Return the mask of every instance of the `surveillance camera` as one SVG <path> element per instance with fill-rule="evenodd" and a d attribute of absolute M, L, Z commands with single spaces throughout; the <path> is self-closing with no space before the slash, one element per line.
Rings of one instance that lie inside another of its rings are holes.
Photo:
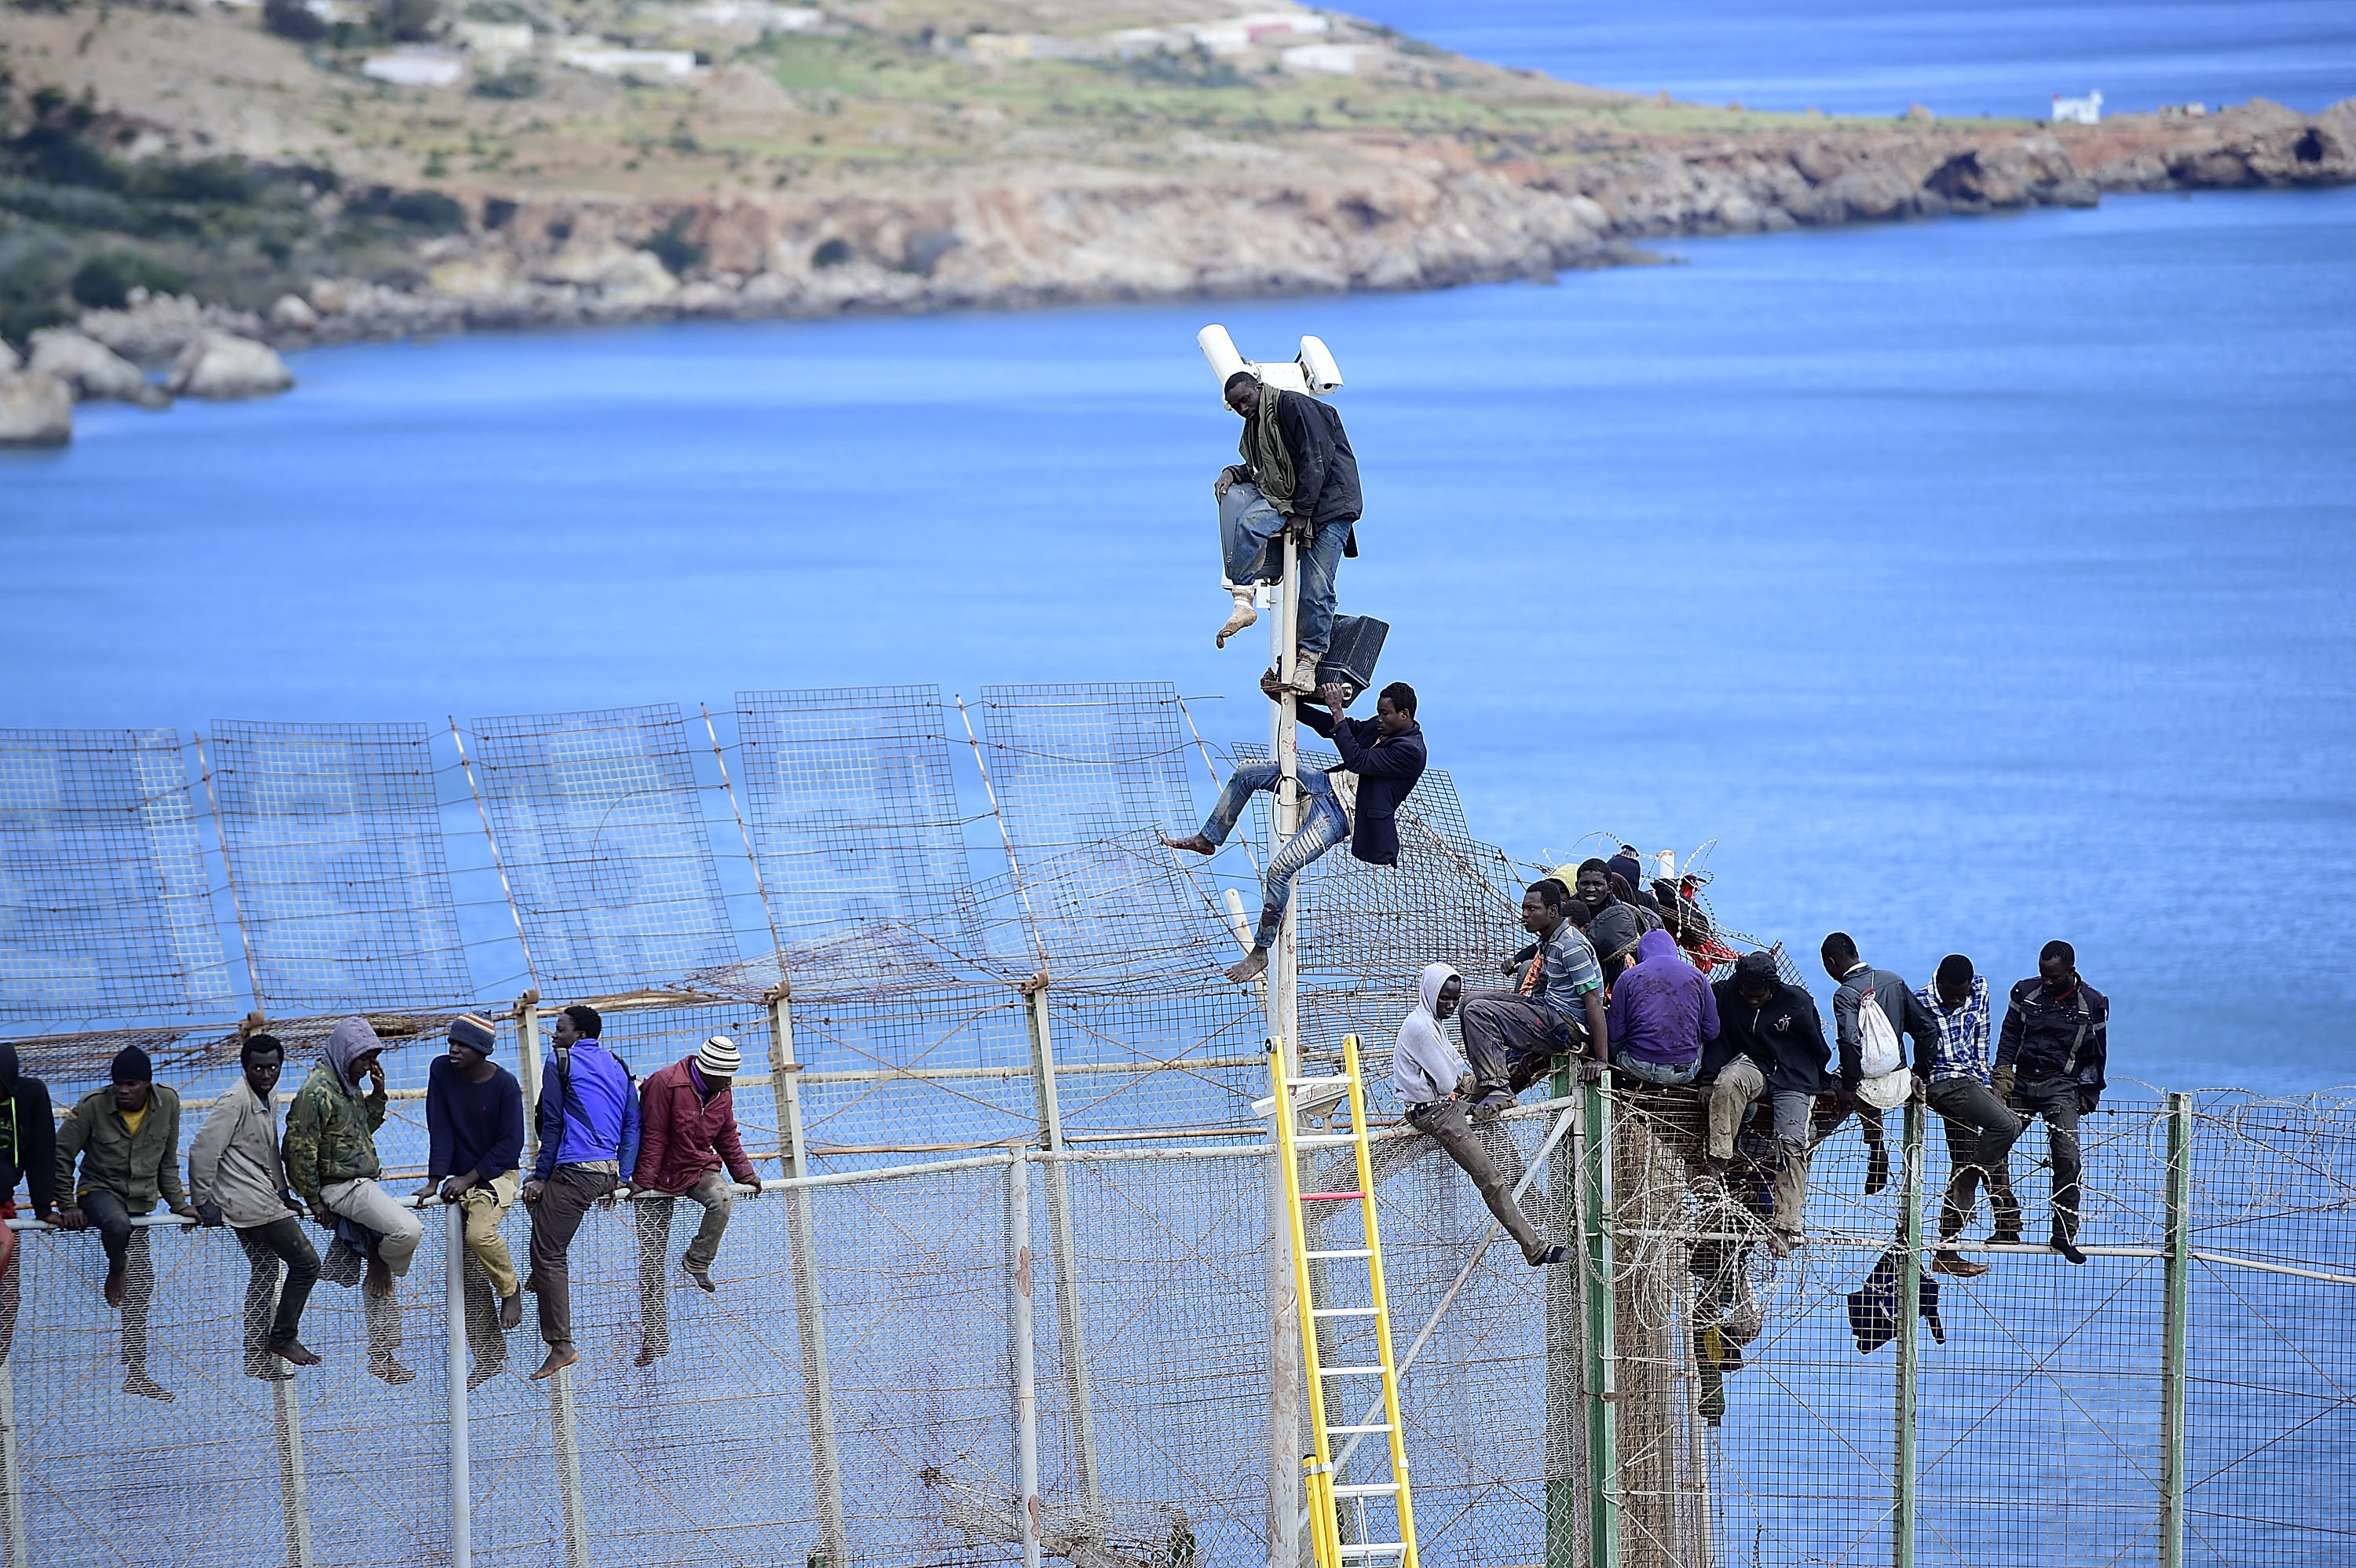
<path fill-rule="evenodd" d="M 1214 323 L 1198 332 L 1198 345 L 1221 388 L 1237 371 L 1248 371 L 1277 389 L 1302 391 L 1321 397 L 1344 384 L 1337 365 L 1323 341 L 1311 335 L 1301 337 L 1297 357 L 1293 361 L 1257 362 L 1244 360 L 1225 326 Z"/>

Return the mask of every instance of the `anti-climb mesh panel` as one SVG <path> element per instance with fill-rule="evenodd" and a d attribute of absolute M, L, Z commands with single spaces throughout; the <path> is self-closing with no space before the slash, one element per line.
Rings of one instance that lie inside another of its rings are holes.
<path fill-rule="evenodd" d="M 1130 686 L 984 688 L 975 716 L 985 763 L 1013 849 L 1023 893 L 1050 973 L 1058 986 L 1096 976 L 1201 972 L 1219 951 L 1224 925 L 1205 880 L 1158 839 L 1192 830 L 1196 822 L 1187 768 L 1193 754 L 1173 687 L 1156 683 Z"/>
<path fill-rule="evenodd" d="M 427 1006 L 461 1000 L 472 992 L 444 855 L 428 730 L 423 725 L 271 724 L 216 720 L 208 751 L 224 849 L 264 1009 Z"/>
<path fill-rule="evenodd" d="M 192 801 L 177 731 L 0 730 L 0 1017 L 59 1020 L 103 1017 L 219 1015 L 230 1004 L 230 976 L 209 906 Z"/>
<path fill-rule="evenodd" d="M 940 942 L 959 946 L 972 940 L 970 881 L 938 688 L 933 686 L 839 690 L 739 692 L 737 701 L 744 802 L 768 904 L 788 945 L 829 936 L 847 927 L 894 921 Z"/>
<path fill-rule="evenodd" d="M 525 936 L 536 982 L 547 996 L 608 995 L 675 980 L 693 969 L 726 963 L 737 957 L 696 784 L 687 733 L 677 704 L 474 720 L 476 761 L 483 797 Z"/>

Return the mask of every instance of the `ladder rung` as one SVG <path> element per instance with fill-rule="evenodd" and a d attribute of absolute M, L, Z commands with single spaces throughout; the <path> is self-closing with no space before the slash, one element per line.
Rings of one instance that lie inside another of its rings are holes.
<path fill-rule="evenodd" d="M 1383 1374 L 1387 1370 L 1378 1365 L 1366 1366 L 1319 1367 L 1319 1376 L 1367 1376 Z"/>
<path fill-rule="evenodd" d="M 1296 1148 L 1325 1147 L 1356 1144 L 1357 1138 L 1355 1133 L 1302 1135 L 1295 1137 L 1293 1142 Z"/>
<path fill-rule="evenodd" d="M 1331 1488 L 1333 1496 L 1340 1497 L 1387 1495 L 1395 1493 L 1400 1489 L 1397 1482 L 1387 1483 L 1337 1486 Z"/>
<path fill-rule="evenodd" d="M 1327 1428 L 1328 1435 L 1361 1435 L 1390 1432 L 1392 1428 L 1388 1423 L 1374 1424 L 1332 1426 Z"/>
<path fill-rule="evenodd" d="M 1333 1192 L 1305 1192 L 1301 1195 L 1301 1202 L 1335 1200 L 1361 1200 L 1365 1195 L 1360 1191 L 1336 1191 Z"/>
<path fill-rule="evenodd" d="M 1377 1315 L 1377 1309 L 1371 1307 L 1360 1307 L 1333 1308 L 1312 1308 L 1312 1317 L 1372 1317 Z"/>
<path fill-rule="evenodd" d="M 1406 1550 L 1404 1542 L 1383 1542 L 1352 1543 L 1344 1542 L 1340 1545 L 1340 1554 L 1345 1557 L 1361 1557 L 1387 1553 L 1403 1553 Z"/>
<path fill-rule="evenodd" d="M 1304 1253 L 1304 1257 L 1312 1260 L 1337 1258 L 1366 1258 L 1372 1256 L 1370 1249 L 1330 1249 L 1326 1250 L 1312 1250 Z"/>
<path fill-rule="evenodd" d="M 1293 1077 L 1286 1080 L 1288 1087 L 1347 1086 L 1352 1081 L 1347 1075 L 1331 1076 Z"/>

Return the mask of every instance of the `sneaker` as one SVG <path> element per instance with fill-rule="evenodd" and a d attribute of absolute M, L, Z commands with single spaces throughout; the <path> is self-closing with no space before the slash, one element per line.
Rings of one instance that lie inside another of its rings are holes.
<path fill-rule="evenodd" d="M 174 1402 L 176 1396 L 153 1380 L 145 1371 L 133 1371 L 127 1374 L 122 1385 L 122 1392 L 167 1403 Z"/>
<path fill-rule="evenodd" d="M 1499 1119 L 1505 1111 L 1512 1108 L 1516 1102 L 1511 1096 L 1493 1093 L 1476 1103 L 1470 1113 L 1470 1121 L 1476 1125 L 1484 1125 Z"/>
<path fill-rule="evenodd" d="M 1935 1253 L 1931 1264 L 1932 1271 L 1961 1278 L 1976 1278 L 1989 1272 L 1990 1264 L 1966 1258 L 1960 1253 L 1950 1250 L 1942 1249 Z"/>
<path fill-rule="evenodd" d="M 1569 1253 L 1566 1245 L 1558 1244 L 1549 1247 L 1538 1256 L 1527 1260 L 1531 1267 L 1545 1267 L 1558 1264 L 1568 1261 Z"/>
<path fill-rule="evenodd" d="M 1289 688 L 1296 696 L 1314 696 L 1317 690 L 1316 667 L 1321 656 L 1312 654 L 1305 650 L 1296 650 L 1294 675 Z"/>
<path fill-rule="evenodd" d="M 708 1268 L 698 1268 L 683 1257 L 682 1262 L 684 1272 L 703 1291 L 710 1294 L 716 1294 L 717 1286 L 710 1275 Z"/>
<path fill-rule="evenodd" d="M 402 1386 L 414 1381 L 417 1375 L 415 1371 L 400 1362 L 388 1353 L 379 1353 L 370 1355 L 368 1365 L 370 1373 L 391 1386 Z"/>
<path fill-rule="evenodd" d="M 2076 1246 L 2073 1238 L 2057 1224 L 2052 1232 L 2050 1241 L 2051 1249 L 2060 1253 L 2066 1261 L 2074 1265 L 2082 1265 L 2087 1262 L 2086 1254 Z"/>

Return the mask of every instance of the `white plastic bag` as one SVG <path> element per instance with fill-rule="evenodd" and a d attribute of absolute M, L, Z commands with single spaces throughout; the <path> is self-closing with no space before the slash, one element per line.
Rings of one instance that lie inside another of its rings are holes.
<path fill-rule="evenodd" d="M 1901 1065 L 1901 1047 L 1895 1029 L 1884 1013 L 1871 987 L 1861 991 L 1858 1007 L 1858 1026 L 1861 1052 L 1861 1077 L 1868 1079 L 1879 1078 L 1898 1071 Z"/>

